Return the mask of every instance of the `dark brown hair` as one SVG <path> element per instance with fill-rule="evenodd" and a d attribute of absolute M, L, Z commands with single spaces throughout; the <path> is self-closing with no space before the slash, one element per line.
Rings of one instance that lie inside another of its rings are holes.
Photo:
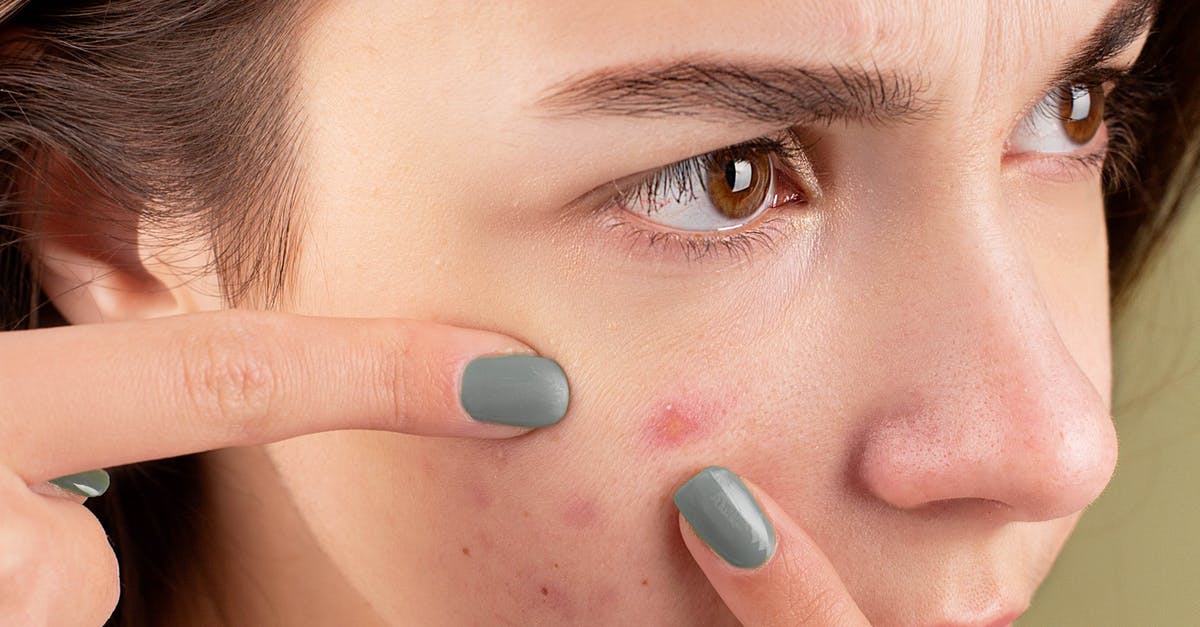
<path fill-rule="evenodd" d="M 100 195 L 108 211 L 94 223 L 97 231 L 135 234 L 140 225 L 171 225 L 183 240 L 207 235 L 225 303 L 267 309 L 280 302 L 293 267 L 301 188 L 297 154 L 302 126 L 295 97 L 298 38 L 306 11 L 316 3 L 287 0 L 0 0 L 0 331 L 62 323 L 37 285 L 36 267 L 23 243 L 30 218 L 71 208 L 32 203 L 22 186 L 72 184 L 46 178 L 42 166 L 51 159 L 67 163 L 83 177 L 73 177 L 83 198 Z M 202 558 L 204 487 L 196 455 L 113 469 L 110 493 L 88 503 L 107 529 L 122 568 L 122 599 L 109 625 L 163 624 L 179 596 L 171 592 Z M 113 221 L 126 224 L 126 229 L 112 229 Z M 131 242 L 112 241 L 114 248 Z"/>
<path fill-rule="evenodd" d="M 304 19 L 296 7 L 307 3 L 284 0 L 140 0 L 40 1 L 0 0 L 0 273 L 0 327 L 14 329 L 47 325 L 30 314 L 51 310 L 39 289 L 24 241 L 23 217 L 46 208 L 25 205 L 15 192 L 22 176 L 38 178 L 41 158 L 49 153 L 72 164 L 132 219 L 179 226 L 179 233 L 208 235 L 226 303 L 269 309 L 284 296 L 293 265 L 301 186 L 296 157 L 302 127 L 295 101 L 296 40 Z M 1165 236 L 1197 181 L 1200 105 L 1200 4 L 1190 0 L 1164 0 L 1139 67 L 1163 82 L 1165 88 L 1148 103 L 1145 115 L 1128 120 L 1126 131 L 1138 140 L 1139 150 L 1130 157 L 1133 174 L 1107 193 L 1112 302 L 1118 305 L 1140 273 L 1152 247 Z M 180 581 L 201 557 L 204 495 L 198 458 L 191 456 L 115 469 L 109 494 L 88 504 L 107 527 L 122 566 L 122 600 L 109 624 L 139 625 L 163 623 Z"/>

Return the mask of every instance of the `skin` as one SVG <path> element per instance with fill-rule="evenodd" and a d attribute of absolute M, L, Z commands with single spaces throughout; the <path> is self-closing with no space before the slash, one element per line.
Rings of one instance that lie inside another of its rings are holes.
<path fill-rule="evenodd" d="M 882 624 L 983 624 L 1024 610 L 1083 510 L 1105 487 L 1115 465 L 1105 236 L 1099 175 L 1065 171 L 1055 156 L 1010 154 L 1005 145 L 1022 114 L 1044 96 L 1046 80 L 1112 7 L 1113 1 L 764 3 L 735 10 L 687 3 L 521 3 L 488 8 L 363 0 L 322 5 L 305 35 L 300 104 L 309 122 L 303 160 L 308 190 L 299 276 L 287 309 L 307 315 L 423 320 L 501 333 L 560 363 L 571 379 L 571 408 L 562 423 L 510 439 L 423 438 L 376 431 L 335 431 L 209 454 L 216 538 L 210 555 L 223 587 L 180 597 L 180 613 L 201 621 L 218 611 L 253 624 L 645 624 L 821 623 L 833 616 Z M 566 117 L 539 110 L 538 100 L 562 80 L 587 70 L 703 55 L 809 64 L 832 60 L 924 74 L 938 109 L 918 121 L 892 125 L 849 123 L 814 130 L 822 139 L 812 156 L 824 197 L 806 208 L 779 210 L 796 227 L 748 257 L 693 260 L 622 237 L 575 200 L 606 183 L 780 129 L 694 118 Z M 711 464 L 726 465 L 754 484 L 780 532 L 780 554 L 757 576 L 725 570 L 678 519 L 670 496 L 690 475 Z M 174 296 L 170 314 L 221 307 L 148 260 Z M 210 437 L 190 449 L 263 442 L 332 426 L 281 412 L 300 426 L 233 443 Z M 71 320 L 82 323 L 129 304 L 112 295 L 66 307 Z M 115 462 L 97 454 L 63 473 Z M 1138 42 L 1114 63 L 1134 60 Z M 350 423 L 380 429 L 378 418 Z M 329 369 L 356 368 L 350 357 Z"/>

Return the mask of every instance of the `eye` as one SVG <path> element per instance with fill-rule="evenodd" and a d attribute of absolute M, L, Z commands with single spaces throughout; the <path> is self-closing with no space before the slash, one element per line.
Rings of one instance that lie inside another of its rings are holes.
<path fill-rule="evenodd" d="M 745 226 L 772 208 L 802 199 L 802 193 L 787 172 L 789 165 L 780 162 L 786 158 L 787 149 L 772 142 L 763 141 L 726 148 L 668 166 L 642 181 L 635 188 L 621 193 L 617 201 L 626 210 L 640 214 L 650 221 L 673 230 L 698 233 L 727 231 Z"/>
<path fill-rule="evenodd" d="M 1014 131 L 1010 143 L 1011 151 L 1018 154 L 1031 152 L 1059 154 L 1075 152 L 1092 141 L 1103 126 L 1106 95 L 1103 85 L 1075 83 L 1054 89 L 1029 112 Z"/>

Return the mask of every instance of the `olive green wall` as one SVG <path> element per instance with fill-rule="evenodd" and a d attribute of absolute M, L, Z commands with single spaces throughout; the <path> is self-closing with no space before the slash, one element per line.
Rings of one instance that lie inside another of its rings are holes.
<path fill-rule="evenodd" d="M 1119 462 L 1112 482 L 1103 495 L 1087 510 L 1027 615 L 1017 623 L 1022 627 L 1046 625 L 1081 626 L 1200 625 L 1200 201 L 1198 197 L 1139 291 L 1126 314 L 1114 322 L 1114 411 L 1120 446 Z"/>

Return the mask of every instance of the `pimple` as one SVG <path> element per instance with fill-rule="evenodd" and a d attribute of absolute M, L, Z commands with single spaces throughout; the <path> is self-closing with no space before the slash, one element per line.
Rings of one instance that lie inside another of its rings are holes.
<path fill-rule="evenodd" d="M 651 449 L 658 450 L 676 449 L 701 439 L 711 432 L 718 410 L 709 404 L 690 401 L 675 400 L 666 402 L 651 410 L 643 431 L 644 440 Z"/>

